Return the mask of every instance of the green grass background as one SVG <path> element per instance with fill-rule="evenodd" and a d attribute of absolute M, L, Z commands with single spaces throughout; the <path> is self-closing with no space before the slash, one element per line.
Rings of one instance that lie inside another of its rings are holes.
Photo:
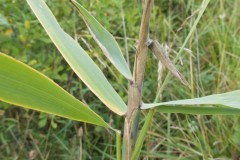
<path fill-rule="evenodd" d="M 192 57 L 188 51 L 183 52 L 177 64 L 177 68 L 182 72 L 191 85 L 191 89 L 186 88 L 176 79 L 172 77 L 161 94 L 159 101 L 164 101 L 196 97 L 240 89 L 240 0 L 212 0 L 207 8 L 186 48 L 192 51 Z M 6 160 L 15 159 L 57 159 L 61 160 L 90 159 L 114 159 L 115 151 L 115 136 L 103 128 L 21 108 L 0 102 L 0 159 Z M 123 118 L 115 115 L 105 107 L 77 77 L 69 67 L 50 40 L 25 1 L 0 0 L 0 51 L 12 56 L 36 69 L 51 78 L 69 92 L 79 99 L 89 104 L 90 107 L 116 128 L 123 129 Z M 142 151 L 142 159 L 236 159 L 240 159 L 240 117 L 226 116 L 205 116 L 174 114 L 161 114 L 156 112 Z M 140 2 L 127 0 L 123 1 L 117 0 L 79 0 L 96 18 L 105 27 L 114 35 L 127 59 L 129 60 L 132 69 L 141 17 L 142 7 Z M 165 44 L 171 49 L 169 58 L 174 59 L 196 18 L 201 2 L 200 0 L 155 0 L 150 26 L 150 36 Z M 47 0 L 48 4 L 61 25 L 71 36 L 75 37 L 102 70 L 120 96 L 127 102 L 127 82 L 103 55 L 89 33 L 83 21 L 67 0 Z M 153 102 L 157 92 L 167 72 L 166 69 L 159 80 L 158 60 L 149 52 L 143 89 L 143 102 Z M 141 126 L 144 121 L 144 116 L 142 116 Z M 145 110 L 141 115 L 146 115 Z"/>

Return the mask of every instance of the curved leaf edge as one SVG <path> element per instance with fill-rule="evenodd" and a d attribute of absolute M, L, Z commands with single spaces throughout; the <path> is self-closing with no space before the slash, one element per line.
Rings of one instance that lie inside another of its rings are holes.
<path fill-rule="evenodd" d="M 158 103 L 148 103 L 150 104 L 143 103 L 141 107 L 141 109 L 148 109 L 160 106 L 164 106 L 179 105 L 204 105 L 202 104 L 209 105 L 221 105 L 230 107 L 240 109 L 240 90 L 234 90 L 236 91 L 232 91 L 220 94 L 215 94 L 198 98 L 187 99 L 171 101 Z"/>
<path fill-rule="evenodd" d="M 118 44 L 112 34 L 106 29 L 97 21 L 95 17 L 94 17 L 80 4 L 75 0 L 70 0 L 71 3 L 75 6 L 83 19 L 89 30 L 92 36 L 104 53 L 104 54 L 110 61 L 121 74 L 127 79 L 131 81 L 133 80 L 133 77 L 128 65 L 124 57 Z M 99 41 L 93 30 L 92 30 L 88 19 L 86 19 L 86 16 L 89 16 L 105 33 L 112 38 L 111 40 L 115 45 L 118 50 L 118 52 L 120 56 L 120 60 L 122 60 L 121 65 L 117 65 L 115 62 L 115 61 L 110 55 L 107 49 L 101 41 Z"/>
<path fill-rule="evenodd" d="M 101 120 L 101 123 L 94 123 L 82 120 L 76 119 L 78 118 L 73 118 L 69 116 L 65 116 L 58 114 L 53 113 L 46 110 L 37 109 L 34 107 L 26 105 L 19 104 L 14 102 L 14 101 L 7 100 L 3 98 L 0 97 L 0 101 L 1 101 L 17 106 L 22 106 L 20 107 L 31 109 L 42 112 L 49 114 L 50 114 L 65 118 L 82 122 L 84 122 L 92 124 L 97 125 L 115 130 L 114 128 L 113 128 L 107 123 L 97 114 L 85 104 L 80 101 L 66 91 L 57 84 L 51 79 L 47 77 L 47 76 L 43 74 L 31 67 L 16 59 L 1 52 L 0 53 L 0 59 L 1 57 L 2 56 L 7 58 L 10 59 L 16 63 L 17 63 L 36 73 L 43 78 L 49 81 L 49 83 L 51 83 L 53 84 L 64 92 L 70 96 L 79 103 L 89 109 L 89 111 L 91 111 L 97 119 Z M 76 107 L 73 108 L 77 109 Z"/>

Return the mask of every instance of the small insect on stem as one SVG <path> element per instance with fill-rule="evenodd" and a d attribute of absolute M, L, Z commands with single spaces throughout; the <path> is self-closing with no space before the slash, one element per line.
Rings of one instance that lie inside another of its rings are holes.
<path fill-rule="evenodd" d="M 160 44 L 157 40 L 147 40 L 149 41 L 145 44 L 153 51 L 154 54 L 161 62 L 174 76 L 180 80 L 180 82 L 186 86 L 190 87 L 189 83 L 187 81 L 184 77 L 176 68 L 168 56 L 167 52 L 166 51 Z"/>

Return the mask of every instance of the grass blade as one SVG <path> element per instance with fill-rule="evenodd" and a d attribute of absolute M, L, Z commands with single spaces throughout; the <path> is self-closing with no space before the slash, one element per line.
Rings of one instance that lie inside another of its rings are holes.
<path fill-rule="evenodd" d="M 0 52 L 0 101 L 2 101 L 16 105 L 48 113 L 56 115 L 74 120 L 90 123 L 97 125 L 106 127 L 110 127 L 103 119 L 94 112 L 86 105 L 82 103 L 75 98 L 60 87 L 50 79 L 45 76 L 37 71 L 22 63 Z"/>
<path fill-rule="evenodd" d="M 190 30 L 190 31 L 187 36 L 177 55 L 174 61 L 175 62 L 181 55 L 181 54 L 183 51 L 188 41 L 192 35 L 196 28 L 198 23 L 200 20 L 210 1 L 211 0 L 203 0 L 201 5 L 201 9 L 196 20 L 195 20 L 193 25 Z"/>
<path fill-rule="evenodd" d="M 240 109 L 233 108 L 221 107 L 206 107 L 200 106 L 202 107 L 192 106 L 159 106 L 156 110 L 161 113 L 181 113 L 185 114 L 200 115 L 240 115 Z"/>
<path fill-rule="evenodd" d="M 197 98 L 181 100 L 172 101 L 159 103 L 143 104 L 142 109 L 146 109 L 153 108 L 158 106 L 167 105 L 200 105 L 198 104 L 222 105 L 240 109 L 240 90 L 235 90 L 237 91 L 233 91 L 221 94 L 216 94 L 208 96 Z"/>
<path fill-rule="evenodd" d="M 119 71 L 121 73 L 129 80 L 132 80 L 132 75 L 130 70 L 126 62 L 118 45 L 116 41 L 112 35 L 92 16 L 85 8 L 74 0 L 70 0 L 77 9 L 84 20 L 90 31 L 90 32 L 95 40 L 98 44 L 104 53 L 105 55 L 111 62 Z"/>
<path fill-rule="evenodd" d="M 27 0 L 27 1 L 31 8 L 51 39 L 54 43 L 65 59 L 74 71 L 81 79 L 91 90 L 107 107 L 116 113 L 120 115 L 125 114 L 127 109 L 126 105 L 110 84 L 105 77 L 102 72 L 93 61 L 80 46 L 80 45 L 67 34 L 64 32 L 60 26 L 50 10 L 43 0 Z"/>
<path fill-rule="evenodd" d="M 149 125 L 152 120 L 154 114 L 154 110 L 153 109 L 149 111 L 146 117 L 145 122 L 140 132 L 135 145 L 134 150 L 132 155 L 131 160 L 138 160 L 142 149 L 142 146 L 144 142 L 145 136 L 150 126 L 151 125 Z"/>

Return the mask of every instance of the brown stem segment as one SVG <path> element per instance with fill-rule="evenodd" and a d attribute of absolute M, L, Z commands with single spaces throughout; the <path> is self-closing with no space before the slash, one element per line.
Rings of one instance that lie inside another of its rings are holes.
<path fill-rule="evenodd" d="M 145 68 L 146 64 L 148 47 L 147 45 L 148 37 L 149 25 L 150 17 L 154 2 L 154 0 L 145 0 L 144 9 L 142 18 L 141 23 L 139 35 L 139 41 L 136 52 L 135 59 L 133 75 L 133 81 L 129 83 L 128 100 L 128 110 L 125 119 L 124 130 L 123 145 L 123 149 L 122 156 L 124 160 L 130 160 L 131 158 L 133 148 L 134 148 L 137 135 L 137 132 L 139 120 L 138 121 L 139 115 L 139 109 L 141 105 L 142 101 L 142 88 L 144 77 Z"/>

